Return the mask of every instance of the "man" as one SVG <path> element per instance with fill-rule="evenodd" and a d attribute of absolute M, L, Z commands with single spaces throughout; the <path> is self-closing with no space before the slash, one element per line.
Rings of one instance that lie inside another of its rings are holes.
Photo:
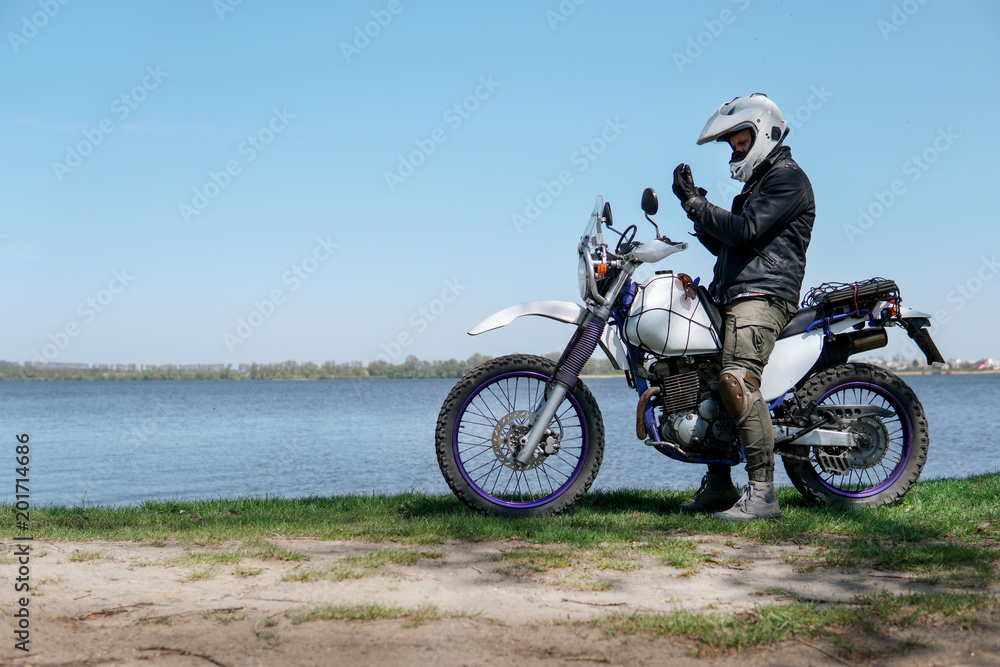
<path fill-rule="evenodd" d="M 774 438 L 769 409 L 759 390 L 762 374 L 779 332 L 795 314 L 804 273 L 806 255 L 815 216 L 815 204 L 811 184 L 802 169 L 792 160 L 790 149 L 782 145 L 788 127 L 778 107 L 760 92 L 725 103 L 711 116 L 697 141 L 699 145 L 712 141 L 726 141 L 732 146 L 731 177 L 746 184 L 734 201 L 730 212 L 705 200 L 706 190 L 695 186 L 689 165 L 681 164 L 675 169 L 673 189 L 694 225 L 695 235 L 717 259 L 710 290 L 724 316 L 722 366 L 718 390 L 724 407 L 737 424 L 744 450 L 749 481 L 742 494 L 732 485 L 729 465 L 711 465 L 694 500 L 680 507 L 689 512 L 719 511 L 714 518 L 735 521 L 781 517 L 774 489 Z"/>

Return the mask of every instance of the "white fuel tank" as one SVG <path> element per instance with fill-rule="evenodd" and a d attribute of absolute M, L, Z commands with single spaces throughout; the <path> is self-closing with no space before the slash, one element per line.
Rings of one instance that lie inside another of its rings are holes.
<path fill-rule="evenodd" d="M 720 349 L 719 337 L 712 327 L 709 317 L 698 296 L 691 297 L 686 293 L 681 279 L 669 271 L 648 278 L 641 286 L 631 306 L 625 328 L 625 337 L 630 343 L 660 355 L 670 356 L 716 352 Z"/>

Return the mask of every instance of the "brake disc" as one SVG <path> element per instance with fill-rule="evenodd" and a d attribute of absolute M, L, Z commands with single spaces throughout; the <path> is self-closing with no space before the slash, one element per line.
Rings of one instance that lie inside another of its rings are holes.
<path fill-rule="evenodd" d="M 547 457 L 559 453 L 563 430 L 558 418 L 554 418 L 553 425 L 557 426 L 558 431 L 551 428 L 547 429 L 534 454 L 527 464 L 520 464 L 515 458 L 521 450 L 521 440 L 527 436 L 531 429 L 537 416 L 534 411 L 512 411 L 500 419 L 494 428 L 492 438 L 492 448 L 497 460 L 510 469 L 521 471 L 534 469 L 543 463 Z"/>
<path fill-rule="evenodd" d="M 888 449 L 888 434 L 885 425 L 877 416 L 865 416 L 855 421 L 847 431 L 861 437 L 855 439 L 861 443 L 846 452 L 853 468 L 869 468 L 877 464 L 885 455 Z"/>
<path fill-rule="evenodd" d="M 864 469 L 873 467 L 881 461 L 888 449 L 888 434 L 885 425 L 877 416 L 865 416 L 854 421 L 848 429 L 848 433 L 855 435 L 856 445 L 846 449 L 838 448 L 814 449 L 817 461 L 825 472 L 842 475 L 853 469 Z"/>

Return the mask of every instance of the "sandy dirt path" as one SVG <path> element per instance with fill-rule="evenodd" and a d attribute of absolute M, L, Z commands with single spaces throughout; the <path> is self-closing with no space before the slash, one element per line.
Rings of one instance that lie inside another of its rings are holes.
<path fill-rule="evenodd" d="M 304 540 L 268 540 L 281 553 L 295 553 L 299 560 L 248 557 L 225 559 L 241 545 L 199 546 L 165 543 L 35 541 L 31 546 L 30 654 L 14 648 L 17 563 L 6 557 L 0 567 L 3 594 L 0 664 L 23 665 L 519 665 L 607 664 L 612 665 L 821 665 L 856 664 L 839 657 L 831 640 L 799 641 L 732 654 L 695 655 L 696 645 L 669 637 L 631 636 L 608 637 L 588 621 L 611 613 L 693 611 L 739 612 L 779 599 L 849 601 L 859 594 L 885 590 L 895 594 L 920 589 L 913 579 L 893 573 L 851 572 L 803 567 L 812 553 L 808 546 L 728 544 L 717 538 L 695 538 L 701 552 L 713 554 L 713 562 L 691 574 L 637 551 L 623 554 L 613 569 L 594 563 L 539 572 L 517 556 L 521 550 L 548 548 L 516 541 L 478 543 L 454 542 L 432 546 Z M 888 665 L 1000 665 L 1000 618 L 985 616 L 974 631 L 959 632 L 940 623 L 922 626 L 917 632 L 881 639 L 869 662 Z M 374 604 L 406 613 L 402 616 L 370 620 L 331 619 L 302 621 L 309 612 Z M 388 552 L 407 554 L 407 559 L 385 559 Z"/>

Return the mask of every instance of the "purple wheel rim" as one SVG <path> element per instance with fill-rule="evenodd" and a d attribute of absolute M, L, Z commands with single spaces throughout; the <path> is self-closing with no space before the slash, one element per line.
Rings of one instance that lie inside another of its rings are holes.
<path fill-rule="evenodd" d="M 913 437 L 912 426 L 906 411 L 894 395 L 881 386 L 866 382 L 852 382 L 834 387 L 815 402 L 820 405 L 833 394 L 852 389 L 868 391 L 885 401 L 895 411 L 902 433 L 899 448 L 899 459 L 891 471 L 885 479 L 871 487 L 856 491 L 846 490 L 838 486 L 831 484 L 824 478 L 824 474 L 835 477 L 829 473 L 823 473 L 813 465 L 814 470 L 821 485 L 833 492 L 846 498 L 866 498 L 874 496 L 890 488 L 901 476 L 909 463 L 913 450 Z M 886 455 L 891 451 L 891 446 Z"/>
<path fill-rule="evenodd" d="M 453 444 L 453 452 L 458 469 L 466 483 L 481 497 L 496 505 L 509 508 L 528 509 L 545 505 L 566 492 L 579 478 L 589 454 L 589 434 L 588 425 L 582 407 L 572 393 L 568 393 L 566 397 L 579 422 L 581 433 L 580 453 L 571 473 L 568 474 L 567 479 L 551 492 L 540 498 L 523 501 L 512 501 L 499 497 L 492 492 L 484 489 L 470 474 L 466 467 L 466 461 L 463 457 L 462 447 L 470 444 L 460 442 L 460 429 L 467 410 L 476 398 L 486 389 L 504 380 L 521 378 L 537 380 L 543 384 L 548 382 L 549 377 L 541 373 L 530 371 L 514 371 L 497 376 L 478 386 L 475 390 L 463 403 L 456 417 L 452 438 Z M 556 415 L 566 414 L 564 410 Z M 543 462 L 539 467 L 547 464 Z"/>

